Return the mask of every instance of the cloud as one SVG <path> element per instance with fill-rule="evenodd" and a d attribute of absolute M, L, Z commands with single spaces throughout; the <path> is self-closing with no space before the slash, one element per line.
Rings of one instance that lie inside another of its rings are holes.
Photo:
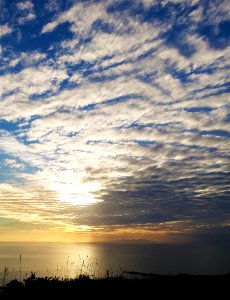
<path fill-rule="evenodd" d="M 36 166 L 36 164 L 41 164 L 41 161 L 38 156 L 37 158 L 34 154 L 30 146 L 26 146 L 25 144 L 21 142 L 12 135 L 7 132 L 8 131 L 1 130 L 0 133 L 0 138 L 1 144 L 0 148 L 2 153 L 8 153 L 11 157 L 11 159 L 7 159 L 5 160 L 5 164 L 9 166 L 9 164 L 11 164 L 16 160 L 12 158 L 13 157 L 17 158 L 26 163 L 28 163 L 33 166 Z"/>
<path fill-rule="evenodd" d="M 1 80 L 4 84 L 1 89 L 1 94 L 9 93 L 14 91 L 21 92 L 25 95 L 30 96 L 35 94 L 41 94 L 50 90 L 56 90 L 61 82 L 67 78 L 69 78 L 65 71 L 53 69 L 52 67 L 46 66 L 41 67 L 36 68 L 30 67 L 24 69 L 20 72 L 15 74 L 9 74 L 1 76 Z"/>
<path fill-rule="evenodd" d="M 49 0 L 45 5 L 45 9 L 49 10 L 47 11 L 50 12 L 55 11 L 59 11 L 60 7 L 60 2 L 57 0 Z"/>
<path fill-rule="evenodd" d="M 18 9 L 21 13 L 22 15 L 18 18 L 18 22 L 21 26 L 22 25 L 29 22 L 34 20 L 36 17 L 34 10 L 34 6 L 32 2 L 30 1 L 26 1 L 24 2 L 20 2 L 16 5 Z"/>
<path fill-rule="evenodd" d="M 21 17 L 18 19 L 18 23 L 22 25 L 23 24 L 24 24 L 33 20 L 36 18 L 35 14 L 31 12 L 29 12 L 27 16 Z"/>
<path fill-rule="evenodd" d="M 83 4 L 85 3 L 78 3 L 73 6 L 68 10 L 63 13 L 60 14 L 55 20 L 51 22 L 46 24 L 42 29 L 42 33 L 45 33 L 53 31 L 57 26 L 63 23 L 68 22 L 71 24 L 71 31 L 72 31 L 77 34 L 82 34 L 87 33 L 90 29 L 91 26 L 97 19 L 102 18 L 106 15 L 105 8 L 105 4 L 100 2 L 96 4 L 92 3 Z"/>
<path fill-rule="evenodd" d="M 14 30 L 7 25 L 1 25 L 0 28 L 0 38 L 6 35 L 8 35 L 12 33 L 13 31 Z"/>
<path fill-rule="evenodd" d="M 38 52 L 33 52 L 29 53 L 23 52 L 21 54 L 17 53 L 17 56 L 8 57 L 9 62 L 7 66 L 8 67 L 14 67 L 20 64 L 24 66 L 33 66 L 39 63 L 46 58 L 46 54 Z"/>
<path fill-rule="evenodd" d="M 20 163 L 19 163 L 14 159 L 5 159 L 4 164 L 6 166 L 8 166 L 14 169 L 19 169 L 23 170 L 24 169 L 24 165 Z"/>
<path fill-rule="evenodd" d="M 229 113 L 227 77 L 227 65 L 229 58 L 228 47 L 213 48 L 206 37 L 199 32 L 200 20 L 204 17 L 211 22 L 204 10 L 205 6 L 197 1 L 164 1 L 160 3 L 153 1 L 136 1 L 132 6 L 119 12 L 119 5 L 112 6 L 112 1 L 96 2 L 78 2 L 65 11 L 59 11 L 46 24 L 42 23 L 41 34 L 36 36 L 39 50 L 5 51 L 3 71 L 0 77 L 1 87 L 0 119 L 6 128 L 1 131 L 0 148 L 5 157 L 3 161 L 4 167 L 15 170 L 15 180 L 1 184 L 1 215 L 13 217 L 21 221 L 48 224 L 53 228 L 72 231 L 85 225 L 89 230 L 115 231 L 142 230 L 148 232 L 193 232 L 228 226 L 229 212 L 228 208 L 229 142 Z M 181 44 L 168 40 L 179 20 L 184 30 Z M 147 17 L 149 12 L 157 8 L 166 14 L 170 12 L 173 17 L 152 20 Z M 64 38 L 60 25 L 68 22 L 68 29 L 74 34 L 68 39 Z M 222 7 L 218 7 L 220 16 L 214 22 L 222 22 L 225 17 Z M 55 9 L 54 0 L 45 5 L 49 12 Z M 187 55 L 181 49 L 181 45 L 194 49 Z M 24 11 L 34 9 L 25 3 L 19 3 Z M 48 41 L 56 34 L 60 38 L 53 44 Z M 211 14 L 218 14 L 208 5 Z M 16 198 L 17 206 L 12 204 Z"/>
<path fill-rule="evenodd" d="M 17 8 L 20 10 L 30 10 L 34 8 L 33 3 L 30 1 L 24 1 L 26 2 L 21 2 L 17 3 Z"/>
<path fill-rule="evenodd" d="M 45 33 L 53 31 L 58 25 L 58 23 L 56 22 L 51 22 L 47 24 L 43 27 L 42 32 L 43 33 Z"/>

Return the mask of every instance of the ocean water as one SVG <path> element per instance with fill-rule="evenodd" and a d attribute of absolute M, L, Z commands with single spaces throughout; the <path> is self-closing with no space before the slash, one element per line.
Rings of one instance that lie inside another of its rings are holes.
<path fill-rule="evenodd" d="M 230 264 L 229 247 L 218 247 L 218 245 L 203 245 L 199 246 L 183 245 L 173 245 L 135 244 L 111 244 L 77 243 L 6 243 L 0 242 L 0 285 L 15 278 L 22 279 L 29 276 L 32 270 L 38 276 L 76 277 L 81 274 L 85 274 L 94 277 L 98 277 L 105 276 L 107 271 L 111 275 L 119 275 L 125 270 L 151 273 L 166 274 L 188 273 L 193 274 L 220 274 L 229 272 L 230 268 Z"/>

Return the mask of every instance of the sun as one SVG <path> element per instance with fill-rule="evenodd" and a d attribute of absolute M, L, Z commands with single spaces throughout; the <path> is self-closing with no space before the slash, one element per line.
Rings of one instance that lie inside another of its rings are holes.
<path fill-rule="evenodd" d="M 66 190 L 68 191 L 62 191 L 60 194 L 60 198 L 58 198 L 62 201 L 67 202 L 73 205 L 84 206 L 92 205 L 93 204 L 97 202 L 98 202 L 95 198 L 93 194 L 89 192 L 74 192 L 70 191 Z"/>
<path fill-rule="evenodd" d="M 98 182 L 89 182 L 83 183 L 79 181 L 74 183 L 72 182 L 58 182 L 52 183 L 51 187 L 55 192 L 57 196 L 58 200 L 74 205 L 82 206 L 86 206 L 94 204 L 103 201 L 94 195 L 98 192 L 101 186 Z"/>

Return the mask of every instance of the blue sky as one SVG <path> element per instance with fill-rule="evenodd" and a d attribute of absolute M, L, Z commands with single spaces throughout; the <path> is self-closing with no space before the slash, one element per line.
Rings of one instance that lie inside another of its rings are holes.
<path fill-rule="evenodd" d="M 170 237 L 226 232 L 229 227 L 230 211 L 230 176 L 229 159 L 230 139 L 229 64 L 230 1 L 169 0 L 97 1 L 86 0 L 11 1 L 0 0 L 0 227 L 3 239 L 22 239 L 63 238 L 73 240 L 106 240 L 125 238 L 146 238 L 152 240 L 171 241 Z"/>

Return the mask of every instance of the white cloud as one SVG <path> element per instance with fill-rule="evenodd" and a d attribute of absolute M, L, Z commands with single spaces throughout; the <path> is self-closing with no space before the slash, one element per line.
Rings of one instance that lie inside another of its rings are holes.
<path fill-rule="evenodd" d="M 20 91 L 27 95 L 40 94 L 45 92 L 49 90 L 56 90 L 59 86 L 59 85 L 64 79 L 69 78 L 65 71 L 51 68 L 51 67 L 44 66 L 44 67 L 33 68 L 31 67 L 24 69 L 19 73 L 15 74 L 9 74 L 1 76 L 0 79 L 3 85 L 0 92 L 1 94 L 16 90 Z"/>
<path fill-rule="evenodd" d="M 60 2 L 57 0 L 48 0 L 45 5 L 45 9 L 46 9 L 50 12 L 55 11 L 55 12 L 59 10 L 60 6 Z"/>
<path fill-rule="evenodd" d="M 31 66 L 31 67 L 39 63 L 45 62 L 46 54 L 39 52 L 35 51 L 33 52 L 21 52 L 13 53 L 4 58 L 5 62 L 6 63 L 5 68 L 18 66 L 16 65 L 20 64 L 24 66 L 23 67 L 27 66 Z"/>
<path fill-rule="evenodd" d="M 143 3 L 144 7 L 148 9 L 148 8 L 152 6 L 157 2 L 154 0 L 141 0 L 138 2 Z"/>
<path fill-rule="evenodd" d="M 190 17 L 192 17 L 192 19 L 196 22 L 200 22 L 202 20 L 204 8 L 202 6 L 198 6 L 197 8 L 190 13 Z"/>
<path fill-rule="evenodd" d="M 51 22 L 47 24 L 43 27 L 42 32 L 43 33 L 45 33 L 53 31 L 58 25 L 58 23 L 56 22 Z"/>
<path fill-rule="evenodd" d="M 227 61 L 228 60 L 230 56 L 230 52 L 229 48 L 223 49 L 224 50 L 219 50 L 211 49 L 208 45 L 202 38 L 197 36 L 198 35 L 191 35 L 188 37 L 188 41 L 192 44 L 196 46 L 197 50 L 194 54 L 191 59 L 192 63 L 196 66 L 201 66 L 209 63 L 213 63 L 218 60 L 218 59 L 223 58 Z"/>
<path fill-rule="evenodd" d="M 83 45 L 78 51 L 74 50 L 75 54 L 65 55 L 59 58 L 60 60 L 70 62 L 75 62 L 81 60 L 90 61 L 101 60 L 102 57 L 109 56 L 114 57 L 112 56 L 116 55 L 116 60 L 114 61 L 107 60 L 111 63 L 115 63 L 119 60 L 121 61 L 125 59 L 134 59 L 138 57 L 138 56 L 159 45 L 159 41 L 152 42 L 149 38 L 150 35 L 153 39 L 158 36 L 159 31 L 157 28 L 153 28 L 148 25 L 139 26 L 136 24 L 133 30 L 134 31 L 132 35 L 128 34 L 119 35 L 119 34 L 104 33 L 100 33 L 96 34 L 91 43 L 87 45 Z"/>
<path fill-rule="evenodd" d="M 20 10 L 30 10 L 34 8 L 32 7 L 34 7 L 32 2 L 30 1 L 24 1 L 26 2 L 21 2 L 17 3 L 17 8 Z"/>
<path fill-rule="evenodd" d="M 28 163 L 30 165 L 34 167 L 38 166 L 42 164 L 42 158 L 37 156 L 33 152 L 32 148 L 29 146 L 24 145 L 23 143 L 19 141 L 13 136 L 5 131 L 1 130 L 0 133 L 0 149 L 1 151 L 19 159 L 22 162 Z M 9 165 L 10 160 L 6 160 L 6 164 L 7 162 Z"/>
<path fill-rule="evenodd" d="M 21 11 L 21 15 L 18 19 L 18 23 L 21 25 L 22 25 L 29 22 L 34 20 L 35 19 L 36 19 L 35 11 L 34 10 L 34 6 L 32 2 L 30 1 L 24 1 L 26 2 L 21 2 L 17 3 L 17 8 Z"/>
<path fill-rule="evenodd" d="M 18 19 L 18 23 L 20 24 L 24 24 L 31 21 L 35 19 L 36 17 L 34 13 L 30 12 L 27 16 L 23 17 L 21 17 Z"/>
<path fill-rule="evenodd" d="M 91 4 L 77 3 L 71 8 L 65 12 L 59 15 L 54 21 L 47 24 L 42 28 L 42 33 L 46 33 L 52 31 L 60 24 L 67 22 L 71 23 L 71 31 L 72 31 L 77 34 L 78 33 L 83 34 L 88 33 L 89 30 L 94 21 L 98 19 L 98 18 L 102 18 L 102 19 L 106 16 L 105 9 L 105 3 Z"/>
<path fill-rule="evenodd" d="M 210 2 L 208 6 L 208 12 L 206 22 L 209 24 L 217 24 L 223 21 L 225 21 L 229 20 L 230 16 L 230 5 L 228 0 L 224 0 L 213 3 L 215 2 Z M 202 1 L 201 4 L 202 6 Z"/>
<path fill-rule="evenodd" d="M 19 163 L 14 159 L 5 159 L 4 161 L 4 165 L 7 166 L 8 166 L 15 169 L 23 170 L 25 167 L 25 165 L 21 163 Z"/>
<path fill-rule="evenodd" d="M 13 29 L 7 25 L 0 25 L 0 38 L 3 36 L 7 35 L 13 32 Z"/>

